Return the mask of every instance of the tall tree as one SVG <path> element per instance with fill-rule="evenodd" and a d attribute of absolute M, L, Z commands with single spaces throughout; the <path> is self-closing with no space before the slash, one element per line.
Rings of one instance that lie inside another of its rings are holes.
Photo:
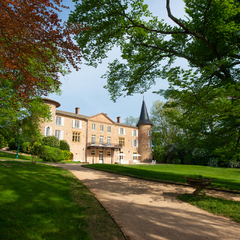
<path fill-rule="evenodd" d="M 125 119 L 124 123 L 129 125 L 136 126 L 139 120 L 140 119 L 132 116 L 130 116 L 126 118 Z"/>
<path fill-rule="evenodd" d="M 166 11 L 173 24 L 167 24 L 151 14 L 143 0 L 107 0 L 103 1 L 91 0 L 76 1 L 76 7 L 69 18 L 70 22 L 84 23 L 90 27 L 90 31 L 83 31 L 76 35 L 75 39 L 83 50 L 83 56 L 90 64 L 94 66 L 107 56 L 107 52 L 116 45 L 120 46 L 124 61 L 115 60 L 109 64 L 109 70 L 104 76 L 107 80 L 107 87 L 114 101 L 121 95 L 130 95 L 136 92 L 144 92 L 154 83 L 157 77 L 168 79 L 170 87 L 167 91 L 158 91 L 167 98 L 174 100 L 168 105 L 171 107 L 178 106 L 186 111 L 179 118 L 178 124 L 185 122 L 185 126 L 190 132 L 200 136 L 200 140 L 208 144 L 212 141 L 216 143 L 213 148 L 222 150 L 228 146 L 228 159 L 232 158 L 235 152 L 240 150 L 240 120 L 239 116 L 240 98 L 240 72 L 239 68 L 240 60 L 240 37 L 239 33 L 240 23 L 240 0 L 184 0 L 185 6 L 185 19 L 177 18 L 171 13 L 170 0 L 166 0 Z M 175 64 L 176 59 L 183 59 L 188 62 L 189 67 L 185 69 Z"/>
<path fill-rule="evenodd" d="M 59 80 L 59 73 L 65 74 L 61 66 L 66 67 L 66 70 L 70 70 L 70 65 L 78 70 L 81 56 L 79 47 L 72 41 L 71 34 L 77 34 L 83 29 L 82 25 L 76 24 L 62 24 L 57 14 L 61 9 L 66 7 L 61 4 L 62 0 L 36 0 L 32 1 L 26 0 L 0 0 L 0 82 L 2 90 L 2 83 L 7 80 L 12 83 L 12 88 L 15 89 L 15 93 L 11 100 L 15 105 L 19 101 L 26 101 L 32 96 L 45 94 L 55 91 L 61 84 Z"/>

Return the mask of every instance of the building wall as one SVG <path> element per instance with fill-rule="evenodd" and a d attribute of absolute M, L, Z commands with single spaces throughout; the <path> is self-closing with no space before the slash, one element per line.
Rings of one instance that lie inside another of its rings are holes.
<path fill-rule="evenodd" d="M 112 121 L 106 114 L 102 113 L 81 119 L 77 114 L 64 112 L 64 114 L 58 113 L 63 111 L 56 111 L 57 105 L 50 101 L 45 102 L 51 106 L 51 110 L 53 114 L 52 121 L 42 124 L 41 132 L 44 136 L 46 133 L 46 127 L 51 127 L 51 135 L 55 135 L 56 130 L 61 133 L 59 138 L 67 141 L 70 146 L 70 150 L 72 154 L 72 159 L 91 163 L 99 163 L 100 155 L 100 151 L 103 151 L 103 163 L 112 163 L 119 162 L 127 164 L 129 163 L 133 163 L 133 159 L 140 160 L 140 157 L 133 157 L 134 153 L 136 155 L 141 154 L 141 160 L 150 159 L 151 148 L 148 148 L 148 140 L 151 140 L 151 136 L 147 136 L 147 131 L 151 129 L 151 125 L 144 126 L 140 125 L 139 132 L 137 127 L 135 127 L 117 122 Z M 110 137 L 112 146 L 113 144 L 117 148 L 110 148 L 105 145 L 108 143 L 108 137 Z M 81 121 L 79 128 L 75 128 L 72 121 Z M 80 141 L 74 141 L 73 134 L 80 134 Z M 96 144 L 91 146 L 92 139 L 92 135 L 95 135 Z M 57 126 L 56 120 L 59 116 L 61 119 L 61 124 Z M 124 140 L 124 144 L 120 150 L 119 144 L 123 142 L 121 141 Z M 108 127 L 111 127 L 111 132 L 108 132 Z M 140 127 L 141 129 L 141 138 L 139 137 Z M 95 155 L 92 155 L 93 148 L 95 151 Z M 92 124 L 95 124 L 95 129 L 93 129 Z M 132 135 L 134 130 L 135 136 Z M 99 142 L 101 137 L 102 143 Z M 110 156 L 108 155 L 110 150 Z"/>

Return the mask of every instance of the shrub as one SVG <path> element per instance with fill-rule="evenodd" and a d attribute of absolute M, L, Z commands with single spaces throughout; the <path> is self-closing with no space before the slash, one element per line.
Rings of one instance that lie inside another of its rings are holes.
<path fill-rule="evenodd" d="M 60 146 L 60 142 L 58 138 L 54 136 L 48 136 L 46 137 L 45 137 L 41 140 L 43 141 L 43 145 L 55 148 L 59 148 Z"/>
<path fill-rule="evenodd" d="M 210 158 L 208 162 L 208 166 L 217 167 L 218 167 L 218 161 L 216 159 L 212 158 Z"/>
<path fill-rule="evenodd" d="M 68 143 L 64 140 L 60 140 L 60 148 L 61 150 L 65 150 L 70 151 L 70 147 Z"/>
<path fill-rule="evenodd" d="M 7 144 L 7 143 L 3 135 L 0 134 L 0 149 L 6 146 Z"/>
<path fill-rule="evenodd" d="M 28 142 L 24 142 L 21 147 L 23 152 L 26 153 L 28 152 L 30 143 Z"/>
<path fill-rule="evenodd" d="M 240 162 L 234 161 L 230 161 L 227 163 L 227 167 L 232 168 L 240 168 Z"/>
<path fill-rule="evenodd" d="M 43 161 L 54 162 L 59 162 L 64 159 L 64 155 L 63 151 L 58 148 L 48 147 L 50 146 L 44 146 L 43 151 L 41 155 L 41 157 Z"/>
<path fill-rule="evenodd" d="M 194 164 L 192 155 L 193 154 L 189 153 L 183 157 L 183 164 L 191 165 Z"/>
<path fill-rule="evenodd" d="M 181 159 L 173 159 L 172 163 L 175 164 L 181 164 Z"/>
<path fill-rule="evenodd" d="M 8 146 L 10 149 L 11 150 L 17 150 L 18 143 L 16 139 L 14 138 L 13 138 L 9 141 Z"/>
<path fill-rule="evenodd" d="M 39 158 L 42 154 L 44 149 L 44 145 L 43 147 L 42 143 L 38 142 L 32 142 L 28 147 L 30 151 L 30 153 L 32 156 L 32 163 L 36 163 Z"/>
<path fill-rule="evenodd" d="M 70 160 L 71 158 L 71 152 L 67 150 L 62 150 L 63 154 L 63 160 Z"/>

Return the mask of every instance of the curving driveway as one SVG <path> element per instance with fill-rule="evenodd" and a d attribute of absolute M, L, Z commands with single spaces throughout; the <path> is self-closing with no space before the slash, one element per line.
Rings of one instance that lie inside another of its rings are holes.
<path fill-rule="evenodd" d="M 160 183 L 123 176 L 84 168 L 79 165 L 65 164 L 59 165 L 60 166 L 69 170 L 80 180 L 85 184 L 112 216 L 124 233 L 126 239 L 137 240 L 215 240 L 240 240 L 240 224 L 234 222 L 224 217 L 216 216 L 176 199 L 176 195 L 193 192 L 193 188 L 176 185 Z M 236 194 L 230 194 L 207 190 L 206 193 L 216 196 L 223 196 L 229 199 L 240 201 L 240 195 Z"/>

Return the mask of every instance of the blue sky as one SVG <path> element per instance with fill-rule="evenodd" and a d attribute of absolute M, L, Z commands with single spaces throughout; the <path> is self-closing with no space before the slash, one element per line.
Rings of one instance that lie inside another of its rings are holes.
<path fill-rule="evenodd" d="M 120 53 L 117 48 L 108 53 L 108 58 L 106 59 L 96 68 L 85 65 L 83 60 L 81 68 L 78 72 L 73 69 L 71 73 L 64 77 L 61 76 L 61 80 L 62 84 L 61 88 L 62 92 L 61 97 L 55 94 L 51 94 L 47 97 L 57 101 L 62 105 L 57 109 L 74 113 L 76 107 L 80 108 L 79 113 L 84 115 L 91 116 L 102 112 L 107 114 L 114 122 L 119 115 L 121 118 L 121 122 L 124 122 L 125 118 L 130 116 L 139 117 L 143 98 L 143 94 L 134 94 L 133 96 L 123 97 L 119 98 L 115 103 L 111 100 L 108 91 L 102 87 L 106 84 L 106 80 L 101 78 L 101 77 L 107 70 L 108 63 L 113 61 L 116 57 L 120 59 Z M 152 86 L 152 88 L 144 94 L 144 99 L 146 103 L 149 114 L 153 102 L 158 99 L 164 102 L 164 98 L 151 92 L 161 89 L 165 89 L 169 86 L 166 80 L 156 79 L 156 85 Z M 149 6 L 150 11 L 161 19 L 167 19 L 167 15 L 165 5 L 165 0 L 144 0 Z M 172 0 L 171 3 L 172 13 L 178 17 L 183 16 L 184 10 L 183 12 L 184 6 L 182 0 Z M 59 17 L 65 21 L 67 20 L 70 10 L 74 10 L 74 3 L 70 0 L 63 0 L 63 4 L 71 8 L 68 10 L 63 10 L 63 12 L 59 13 Z M 166 20 L 169 24 L 170 21 Z"/>

